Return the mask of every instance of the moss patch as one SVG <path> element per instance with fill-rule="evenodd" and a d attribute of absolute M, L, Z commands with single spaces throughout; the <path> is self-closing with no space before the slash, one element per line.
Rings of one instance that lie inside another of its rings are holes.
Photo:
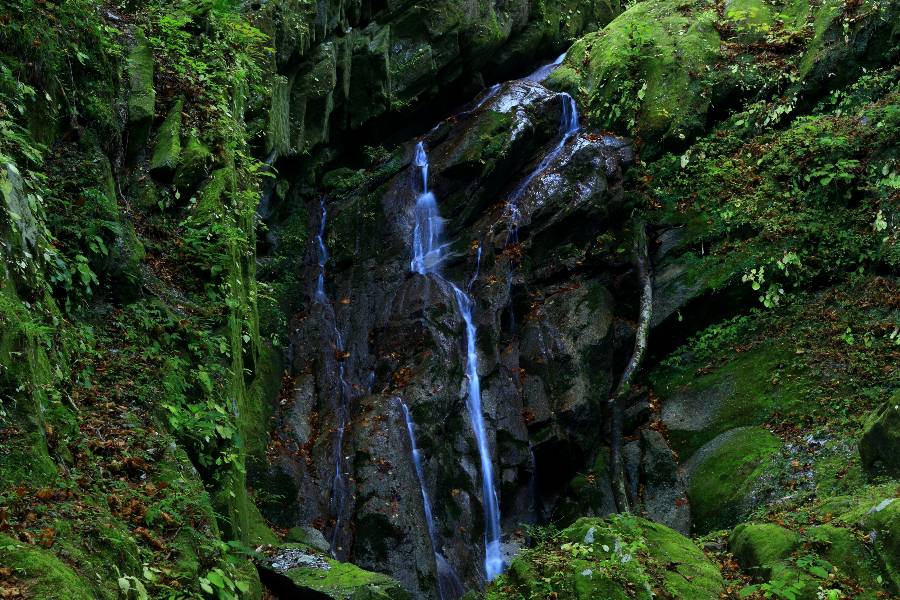
<path fill-rule="evenodd" d="M 0 563 L 11 570 L 16 577 L 27 581 L 26 588 L 29 596 L 37 600 L 93 600 L 95 596 L 90 586 L 68 566 L 52 554 L 33 546 L 18 542 L 0 533 Z"/>
<path fill-rule="evenodd" d="M 701 600 L 718 598 L 724 587 L 719 571 L 688 538 L 663 526 L 638 517 L 616 515 L 607 519 L 583 518 L 568 528 L 543 540 L 533 549 L 524 550 L 513 562 L 508 572 L 493 583 L 486 593 L 486 599 L 493 600 L 554 597 L 583 599 L 606 598 L 611 600 L 646 599 L 660 595 Z"/>
<path fill-rule="evenodd" d="M 763 428 L 749 427 L 725 433 L 698 452 L 687 467 L 689 480 L 688 493 L 691 504 L 694 530 L 702 532 L 723 528 L 733 524 L 753 506 L 748 500 L 757 481 L 764 476 L 773 456 L 781 447 L 781 440 Z"/>

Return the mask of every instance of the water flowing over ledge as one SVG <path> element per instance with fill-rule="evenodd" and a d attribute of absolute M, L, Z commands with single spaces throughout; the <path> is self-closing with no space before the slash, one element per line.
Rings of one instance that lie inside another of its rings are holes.
<path fill-rule="evenodd" d="M 459 312 L 465 323 L 466 349 L 467 407 L 471 425 L 475 435 L 481 464 L 482 498 L 485 520 L 485 557 L 484 561 L 485 575 L 489 582 L 504 571 L 500 543 L 501 532 L 499 502 L 494 483 L 494 471 L 483 414 L 476 342 L 477 332 L 472 315 L 474 300 L 462 289 L 442 276 L 440 272 L 441 263 L 444 259 L 443 222 L 438 209 L 436 197 L 428 190 L 428 156 L 423 143 L 419 142 L 416 149 L 415 166 L 421 175 L 423 189 L 418 195 L 414 209 L 415 223 L 413 232 L 411 270 L 419 275 L 432 275 L 452 290 Z"/>

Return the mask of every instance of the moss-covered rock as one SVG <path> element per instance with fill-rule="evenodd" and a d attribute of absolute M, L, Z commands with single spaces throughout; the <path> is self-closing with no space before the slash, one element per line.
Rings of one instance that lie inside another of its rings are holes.
<path fill-rule="evenodd" d="M 27 596 L 36 600 L 92 600 L 96 597 L 89 584 L 68 566 L 53 554 L 29 544 L 21 543 L 0 533 L 0 564 L 11 570 L 13 576 L 28 583 L 22 585 L 27 591 Z"/>
<path fill-rule="evenodd" d="M 181 133 L 183 100 L 179 99 L 172 106 L 165 120 L 159 129 L 150 163 L 150 169 L 155 178 L 165 181 L 170 180 L 178 165 L 181 152 Z"/>
<path fill-rule="evenodd" d="M 696 134 L 705 124 L 705 114 L 713 98 L 706 75 L 719 56 L 720 38 L 715 26 L 717 18 L 711 3 L 697 2 L 692 4 L 670 1 L 635 3 L 602 31 L 584 37 L 571 48 L 564 66 L 551 76 L 551 85 L 566 89 L 586 99 L 590 116 L 604 126 L 638 135 L 655 148 L 664 144 L 667 140 Z"/>
<path fill-rule="evenodd" d="M 882 571 L 883 567 L 879 562 L 876 556 L 862 540 L 862 536 L 848 528 L 824 524 L 809 529 L 806 533 L 806 537 L 810 546 L 814 548 L 820 556 L 844 574 L 850 577 L 867 590 L 881 590 L 884 579 Z"/>
<path fill-rule="evenodd" d="M 207 175 L 213 160 L 213 156 L 208 146 L 199 139 L 197 135 L 188 135 L 187 140 L 182 149 L 175 175 L 175 183 L 185 196 L 195 187 L 201 183 Z"/>
<path fill-rule="evenodd" d="M 864 469 L 871 475 L 884 475 L 900 479 L 900 393 L 896 393 L 883 407 L 871 415 L 867 422 L 859 444 L 859 449 Z"/>
<path fill-rule="evenodd" d="M 607 519 L 583 518 L 551 539 L 544 541 L 535 548 L 524 551 L 513 562 L 508 572 L 502 576 L 487 590 L 486 599 L 497 600 L 543 597 L 576 598 L 581 599 L 605 598 L 611 600 L 646 599 L 660 595 L 701 600 L 718 598 L 724 587 L 722 578 L 717 568 L 690 539 L 662 525 L 637 517 L 616 515 Z"/>
<path fill-rule="evenodd" d="M 127 67 L 129 82 L 128 111 L 129 133 L 128 142 L 129 150 L 133 153 L 142 148 L 147 141 L 155 115 L 155 97 L 154 80 L 155 62 L 151 47 L 142 32 L 138 32 L 133 45 L 128 54 Z"/>
<path fill-rule="evenodd" d="M 900 593 L 900 499 L 895 497 L 885 499 L 872 506 L 861 519 L 861 524 L 869 533 L 870 539 L 874 539 L 875 550 L 882 561 L 890 579 L 893 584 L 894 591 Z"/>
<path fill-rule="evenodd" d="M 665 150 L 682 149 L 690 139 L 707 129 L 708 123 L 745 99 L 762 99 L 796 84 L 792 93 L 820 94 L 816 88 L 835 85 L 834 72 L 853 73 L 840 78 L 844 83 L 874 64 L 889 64 L 896 52 L 896 8 L 892 3 L 864 2 L 848 7 L 837 0 L 814 5 L 802 0 L 785 0 L 769 4 L 753 0 L 730 2 L 726 8 L 706 0 L 636 2 L 601 31 L 584 36 L 571 49 L 564 66 L 551 76 L 551 85 L 578 95 L 591 121 L 601 126 L 642 138 L 644 157 L 657 157 Z M 814 33 L 807 25 L 814 20 Z"/>
<path fill-rule="evenodd" d="M 782 446 L 779 438 L 761 427 L 747 427 L 733 430 L 719 436 L 700 449 L 685 466 L 688 479 L 688 494 L 691 504 L 694 531 L 705 532 L 733 525 L 749 512 L 759 500 L 752 497 L 755 487 L 765 475 L 773 457 Z"/>
<path fill-rule="evenodd" d="M 340 562 L 332 559 L 321 552 L 302 544 L 287 544 L 267 549 L 267 567 L 278 573 L 282 574 L 302 591 L 318 593 L 317 597 L 323 597 L 338 600 L 411 600 L 412 596 L 395 580 L 385 575 L 368 571 L 349 563 Z"/>
<path fill-rule="evenodd" d="M 661 368 L 653 376 L 654 388 L 663 398 L 662 417 L 668 428 L 669 439 L 683 461 L 687 461 L 704 445 L 723 433 L 735 427 L 760 425 L 775 408 L 785 411 L 796 396 L 796 382 L 780 382 L 774 376 L 788 359 L 786 352 L 775 342 L 738 355 L 719 369 L 698 377 L 690 368 L 666 370 Z"/>
<path fill-rule="evenodd" d="M 881 562 L 851 529 L 827 524 L 809 528 L 802 534 L 771 523 L 748 523 L 737 526 L 731 533 L 729 539 L 730 549 L 744 571 L 760 581 L 776 589 L 790 590 L 799 600 L 815 600 L 818 590 L 836 589 L 854 589 L 854 598 L 874 599 L 882 596 L 891 585 L 885 578 Z"/>
<path fill-rule="evenodd" d="M 729 542 L 731 551 L 741 566 L 746 570 L 768 576 L 773 566 L 780 561 L 790 556 L 793 551 L 799 546 L 801 539 L 799 534 L 774 524 L 764 523 L 746 523 L 738 526 L 730 533 Z"/>

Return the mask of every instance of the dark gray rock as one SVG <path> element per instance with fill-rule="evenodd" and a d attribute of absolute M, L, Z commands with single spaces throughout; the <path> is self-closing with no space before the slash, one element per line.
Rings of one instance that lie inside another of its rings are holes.
<path fill-rule="evenodd" d="M 864 468 L 869 475 L 876 476 L 900 477 L 900 393 L 896 393 L 880 410 L 874 412 L 867 421 L 863 435 L 859 443 L 859 450 Z"/>
<path fill-rule="evenodd" d="M 643 429 L 641 433 L 641 444 L 643 452 L 641 463 L 641 481 L 643 485 L 642 507 L 647 517 L 684 534 L 689 534 L 691 525 L 690 511 L 685 481 L 674 455 L 662 434 L 652 429 Z"/>

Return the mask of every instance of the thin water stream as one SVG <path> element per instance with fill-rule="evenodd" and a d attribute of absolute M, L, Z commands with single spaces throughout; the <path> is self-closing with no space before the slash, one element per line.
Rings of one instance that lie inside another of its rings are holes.
<path fill-rule="evenodd" d="M 494 470 L 483 412 L 477 348 L 477 330 L 473 314 L 476 303 L 470 292 L 480 266 L 481 248 L 478 248 L 476 272 L 469 280 L 464 289 L 444 277 L 441 273 L 442 264 L 446 258 L 447 243 L 444 239 L 444 220 L 440 213 L 436 196 L 429 188 L 429 158 L 424 142 L 417 143 L 413 164 L 419 176 L 415 179 L 413 192 L 416 196 L 413 217 L 410 270 L 422 276 L 432 276 L 452 293 L 459 313 L 465 325 L 466 362 L 465 367 L 467 386 L 466 406 L 480 457 L 484 518 L 485 574 L 488 582 L 503 572 L 504 564 L 501 549 L 501 516 L 499 502 L 494 480 Z M 560 126 L 560 139 L 533 170 L 517 185 L 507 202 L 507 212 L 509 219 L 509 244 L 517 241 L 520 218 L 519 203 L 530 185 L 560 156 L 567 144 L 580 130 L 578 109 L 574 99 L 569 94 L 559 94 L 563 105 Z M 542 81 L 566 58 L 564 53 L 556 61 L 539 69 L 524 79 L 536 82 Z M 413 442 L 417 473 L 420 481 L 429 527 L 433 527 L 430 500 L 424 487 L 421 469 Z M 470 112 L 476 110 L 499 92 L 500 85 L 491 88 Z M 411 439 L 413 435 L 407 409 L 403 404 Z M 429 528 L 432 544 L 436 544 L 433 531 Z M 439 553 L 435 545 L 436 560 Z"/>
<path fill-rule="evenodd" d="M 343 527 L 343 519 L 349 488 L 345 470 L 345 460 L 343 454 L 343 445 L 350 412 L 350 388 L 346 380 L 345 360 L 346 356 L 344 338 L 338 327 L 333 307 L 325 290 L 326 267 L 329 256 L 324 240 L 327 222 L 327 209 L 324 196 L 320 201 L 320 217 L 319 228 L 315 239 L 316 243 L 318 272 L 314 296 L 315 302 L 331 313 L 334 356 L 337 362 L 338 388 L 336 403 L 337 422 L 335 432 L 334 462 L 335 466 L 332 484 L 330 504 L 331 513 L 335 520 L 331 539 L 332 553 L 335 557 L 342 555 L 342 549 L 340 545 L 340 537 Z"/>

